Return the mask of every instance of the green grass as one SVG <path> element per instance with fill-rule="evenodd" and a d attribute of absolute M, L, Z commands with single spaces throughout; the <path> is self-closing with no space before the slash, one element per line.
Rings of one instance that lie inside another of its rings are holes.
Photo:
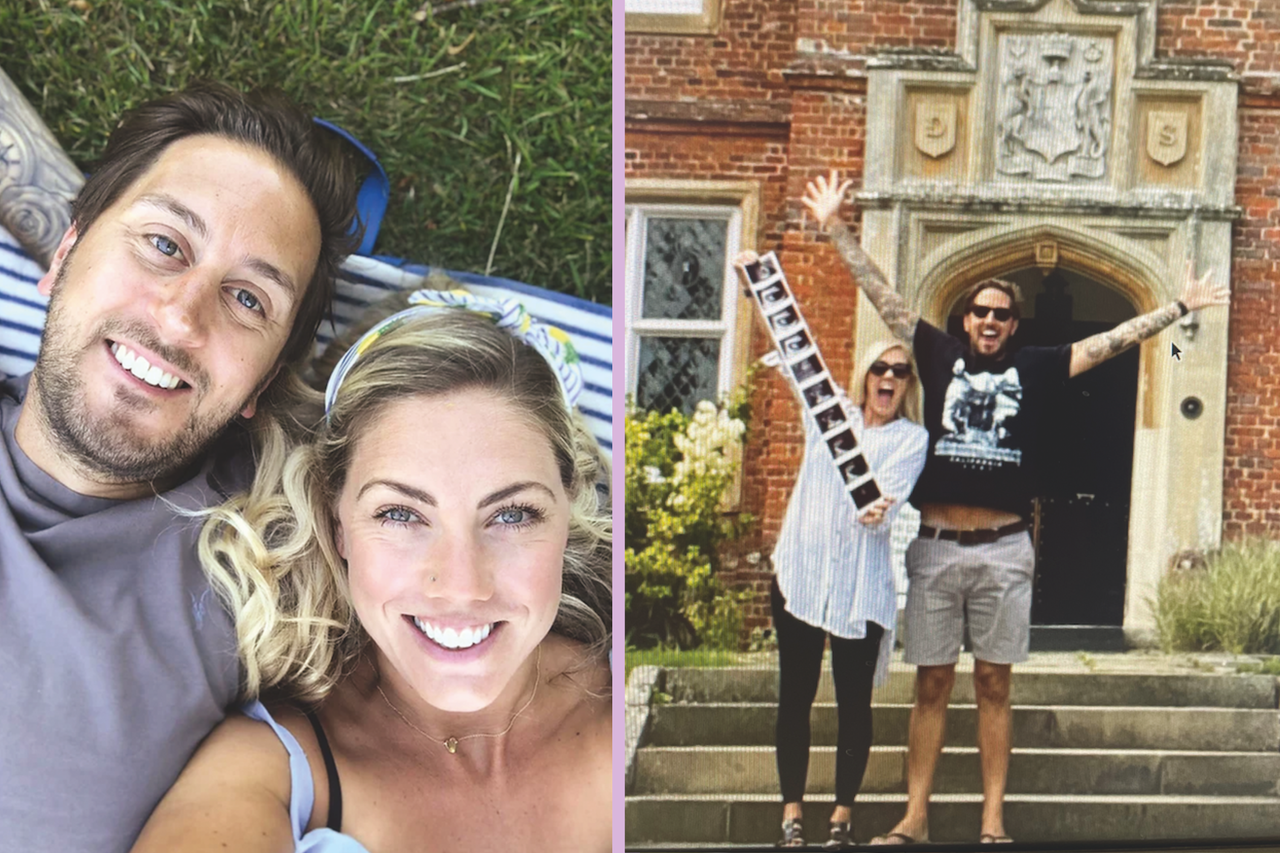
<path fill-rule="evenodd" d="M 0 0 L 0 55 L 5 69 L 79 166 L 94 160 L 123 109 L 203 77 L 242 87 L 276 84 L 314 114 L 346 126 L 379 155 L 392 181 L 391 199 L 375 252 L 458 270 L 484 272 L 518 156 L 520 167 L 491 273 L 607 303 L 611 301 L 611 185 L 610 181 L 611 13 L 610 0 L 496 0 L 414 19 L 420 0 L 94 0 L 73 4 L 60 0 Z"/>
<path fill-rule="evenodd" d="M 1257 663 L 1244 663 L 1237 665 L 1237 670 L 1242 673 L 1251 674 L 1261 674 L 1275 676 L 1280 676 L 1280 657 L 1273 656 L 1268 657 Z"/>
<path fill-rule="evenodd" d="M 719 649 L 698 649 L 686 650 L 661 648 L 641 650 L 628 648 L 625 653 L 625 669 L 627 677 L 636 666 L 653 665 L 667 667 L 725 667 L 737 665 L 740 655 L 730 651 Z"/>
<path fill-rule="evenodd" d="M 1237 654 L 1280 654 L 1280 543 L 1259 539 L 1226 544 L 1220 551 L 1207 555 L 1205 567 L 1174 571 L 1161 580 L 1154 606 L 1160 641 L 1166 651 L 1222 651 Z"/>

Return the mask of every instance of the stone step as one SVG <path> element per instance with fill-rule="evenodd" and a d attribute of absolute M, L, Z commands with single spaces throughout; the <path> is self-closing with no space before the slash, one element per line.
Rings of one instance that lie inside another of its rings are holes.
<path fill-rule="evenodd" d="M 1053 749 L 1158 749 L 1224 751 L 1276 751 L 1280 744 L 1280 713 L 1274 710 L 1206 708 L 1174 708 L 1058 705 L 1013 707 L 1013 745 L 1022 748 Z M 772 746 L 775 738 L 776 705 L 765 703 L 708 703 L 704 704 L 661 704 L 651 707 L 645 735 L 639 746 Z M 874 745 L 906 744 L 910 708 L 909 704 L 873 706 Z M 946 743 L 955 746 L 976 745 L 976 705 L 952 705 L 948 712 Z M 834 746 L 837 727 L 836 705 L 822 702 L 813 706 L 811 721 L 811 745 Z"/>
<path fill-rule="evenodd" d="M 1015 705 L 1101 705 L 1199 707 L 1277 708 L 1277 678 L 1261 675 L 1103 673 L 1028 670 L 1029 664 L 1014 668 L 1010 696 Z M 675 702 L 777 702 L 777 668 L 674 668 L 666 670 L 663 689 Z M 887 704 L 908 704 L 914 701 L 914 670 L 894 668 L 887 684 L 876 691 L 874 701 Z M 974 700 L 972 676 L 967 672 L 958 672 L 951 702 L 970 705 Z M 834 690 L 829 669 L 825 669 L 819 687 L 817 702 L 834 702 Z"/>
<path fill-rule="evenodd" d="M 1280 824 L 1280 797 L 1266 797 L 1042 795 L 1017 794 L 1006 797 L 1005 828 L 1019 842 L 1069 842 L 1209 838 L 1272 838 Z M 777 839 L 782 810 L 776 795 L 740 795 L 732 796 L 628 796 L 625 806 L 625 829 L 627 846 L 647 844 L 735 844 L 770 845 Z M 976 794 L 938 794 L 930 805 L 931 841 L 975 843 L 979 832 L 981 797 Z M 905 794 L 869 794 L 858 797 L 853 816 L 855 839 L 861 843 L 891 828 L 904 813 Z M 830 796 L 815 796 L 806 801 L 805 823 L 817 844 L 824 840 L 832 803 Z"/>
<path fill-rule="evenodd" d="M 1010 758 L 1008 791 L 1018 794 L 1050 794 L 1276 796 L 1280 774 L 1280 752 L 1241 752 L 1073 749 L 1014 749 Z M 635 794 L 776 795 L 778 784 L 774 747 L 645 747 L 636 752 Z M 934 790 L 939 793 L 980 793 L 979 757 L 975 747 L 947 747 L 936 770 Z M 861 787 L 864 793 L 906 793 L 906 747 L 882 746 L 873 747 Z M 828 746 L 811 749 L 807 791 L 816 794 L 834 794 L 836 747 Z"/>

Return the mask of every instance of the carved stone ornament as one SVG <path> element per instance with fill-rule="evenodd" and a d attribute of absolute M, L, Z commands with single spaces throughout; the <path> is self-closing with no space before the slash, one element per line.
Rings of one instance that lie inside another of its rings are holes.
<path fill-rule="evenodd" d="M 83 182 L 83 177 L 30 105 L 8 77 L 0 70 L 0 222 L 42 265 L 47 266 L 71 220 L 70 204 Z"/>
<path fill-rule="evenodd" d="M 1151 111 L 1148 116 L 1147 152 L 1152 159 L 1163 166 L 1168 167 L 1180 161 L 1186 155 L 1188 118 L 1186 112 L 1158 111 Z"/>
<path fill-rule="evenodd" d="M 917 101 L 915 120 L 915 143 L 918 149 L 929 157 L 938 158 L 950 152 L 955 147 L 956 133 L 957 105 L 953 100 L 945 98 L 930 98 Z"/>
<path fill-rule="evenodd" d="M 1056 241 L 1052 240 L 1038 241 L 1034 247 L 1036 266 L 1046 269 L 1052 269 L 1058 265 L 1058 245 Z"/>
<path fill-rule="evenodd" d="M 1005 33 L 1000 37 L 998 114 L 995 132 L 995 167 L 1000 173 L 1042 181 L 1067 182 L 1077 177 L 1101 178 L 1105 175 L 1112 120 L 1111 89 L 1115 54 L 1111 40 L 1057 33 L 1025 34 Z"/>

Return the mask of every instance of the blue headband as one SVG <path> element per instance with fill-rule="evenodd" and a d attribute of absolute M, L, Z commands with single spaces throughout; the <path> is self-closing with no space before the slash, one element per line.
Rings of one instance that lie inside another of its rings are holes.
<path fill-rule="evenodd" d="M 552 368 L 559 380 L 566 404 L 571 410 L 582 393 L 583 381 L 578 355 L 568 336 L 560 329 L 542 323 L 530 315 L 523 305 L 513 299 L 497 299 L 479 296 L 463 290 L 442 291 L 418 290 L 409 296 L 410 307 L 383 320 L 368 331 L 343 355 L 330 376 L 325 397 L 326 420 L 332 409 L 340 386 L 355 363 L 379 338 L 414 317 L 454 310 L 468 310 L 490 318 L 497 326 L 537 351 Z"/>

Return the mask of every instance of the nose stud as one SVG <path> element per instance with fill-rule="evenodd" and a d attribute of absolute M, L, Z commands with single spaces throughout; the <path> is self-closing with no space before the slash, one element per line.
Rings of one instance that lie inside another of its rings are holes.
<path fill-rule="evenodd" d="M 437 577 L 434 575 L 430 577 L 430 582 L 434 583 L 435 582 L 437 581 Z"/>

